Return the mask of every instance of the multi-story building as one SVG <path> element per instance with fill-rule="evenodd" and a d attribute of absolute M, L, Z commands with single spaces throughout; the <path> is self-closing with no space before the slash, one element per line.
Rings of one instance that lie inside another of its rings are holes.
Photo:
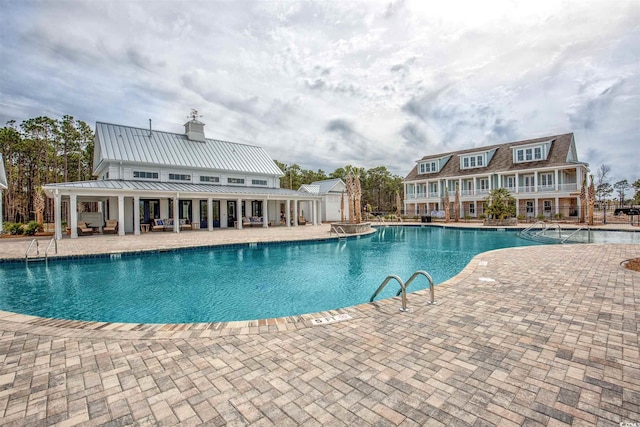
<path fill-rule="evenodd" d="M 47 195 L 54 199 L 56 238 L 62 237 L 62 211 L 64 210 L 69 233 L 72 238 L 78 237 L 77 222 L 89 222 L 101 228 L 107 218 L 118 222 L 117 234 L 131 233 L 136 234 L 146 231 L 160 219 L 171 219 L 172 231 L 180 232 L 179 221 L 190 224 L 191 228 L 211 231 L 216 228 L 241 227 L 246 224 L 266 226 L 282 224 L 297 226 L 301 214 L 300 203 L 304 203 L 306 220 L 314 224 L 319 224 L 320 196 L 306 192 L 279 188 L 282 172 L 262 147 L 206 138 L 203 124 L 194 117 L 185 126 L 185 133 L 176 133 L 97 122 L 95 132 L 93 170 L 97 180 L 48 184 L 43 187 Z M 84 202 L 98 203 L 98 213 L 83 212 Z"/>
<path fill-rule="evenodd" d="M 405 199 L 404 208 L 407 215 L 428 215 L 435 211 L 443 211 L 447 191 L 453 212 L 456 190 L 458 190 L 460 215 L 475 218 L 483 215 L 486 197 L 493 188 L 505 188 L 517 199 L 517 214 L 532 218 L 542 215 L 546 217 L 577 217 L 580 209 L 580 190 L 589 170 L 588 163 L 579 162 L 573 133 L 565 134 L 503 144 L 479 147 L 452 152 L 428 155 L 417 161 L 416 165 L 404 180 Z"/>

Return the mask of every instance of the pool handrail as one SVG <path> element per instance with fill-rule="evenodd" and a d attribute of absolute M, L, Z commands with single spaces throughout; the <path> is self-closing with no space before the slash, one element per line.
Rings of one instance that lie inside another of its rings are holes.
<path fill-rule="evenodd" d="M 58 252 L 58 249 L 57 240 L 54 236 L 50 241 L 45 251 L 45 263 L 48 263 L 48 255 L 49 249 L 50 249 L 52 244 L 54 244 L 55 254 L 59 253 Z"/>
<path fill-rule="evenodd" d="M 34 238 L 30 243 L 25 253 L 25 261 L 28 265 L 29 255 L 29 254 L 34 243 L 35 243 L 36 247 L 36 256 L 39 256 L 39 245 L 38 240 Z"/>
<path fill-rule="evenodd" d="M 330 231 L 330 235 L 333 232 L 335 232 L 339 240 L 342 238 L 342 239 L 346 239 L 347 237 L 347 235 L 343 227 L 338 225 L 332 224 Z"/>
<path fill-rule="evenodd" d="M 407 287 L 408 289 L 409 284 L 414 280 L 420 275 L 425 276 L 429 282 L 430 295 L 430 299 L 429 304 L 436 304 L 435 297 L 434 285 L 432 277 L 425 271 L 421 270 L 417 270 L 419 271 L 414 272 L 412 276 L 407 281 L 405 284 L 405 291 Z M 395 295 L 398 296 L 402 293 L 402 289 Z"/>
<path fill-rule="evenodd" d="M 406 290 L 405 283 L 396 275 L 388 275 L 371 297 L 370 302 L 372 302 L 375 298 L 384 288 L 390 280 L 394 279 L 400 284 L 401 288 L 401 293 L 402 299 L 401 297 L 402 305 L 400 311 L 404 312 L 409 311 L 407 307 Z"/>

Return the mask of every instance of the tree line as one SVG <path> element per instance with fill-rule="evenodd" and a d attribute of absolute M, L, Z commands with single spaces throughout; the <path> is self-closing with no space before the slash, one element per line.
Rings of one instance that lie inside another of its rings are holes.
<path fill-rule="evenodd" d="M 91 179 L 94 141 L 94 133 L 87 123 L 65 114 L 60 120 L 42 116 L 25 120 L 18 127 L 13 119 L 0 129 L 0 151 L 3 156 L 9 189 L 4 191 L 3 215 L 6 221 L 20 223 L 35 219 L 36 206 L 43 203 L 45 213 L 53 214 L 53 202 L 42 195 L 41 186 L 50 183 L 87 180 Z"/>
<path fill-rule="evenodd" d="M 622 207 L 627 204 L 636 205 L 640 205 L 640 179 L 636 179 L 634 183 L 629 183 L 627 179 L 620 180 L 612 184 L 609 181 L 611 167 L 603 163 L 597 170 L 595 176 L 595 193 L 598 204 L 603 207 L 606 202 L 611 200 L 612 195 L 618 207 Z M 632 189 L 636 192 L 632 197 L 628 197 Z"/>
<path fill-rule="evenodd" d="M 287 164 L 275 160 L 276 165 L 282 170 L 284 175 L 279 179 L 281 188 L 297 190 L 301 185 L 323 180 L 339 178 L 346 182 L 348 173 L 351 171 L 359 176 L 362 190 L 361 206 L 369 212 L 396 212 L 398 200 L 398 196 L 403 200 L 403 177 L 394 175 L 384 166 L 380 166 L 369 169 L 348 165 L 339 168 L 327 175 L 321 168 L 316 171 L 303 169 L 297 163 Z"/>

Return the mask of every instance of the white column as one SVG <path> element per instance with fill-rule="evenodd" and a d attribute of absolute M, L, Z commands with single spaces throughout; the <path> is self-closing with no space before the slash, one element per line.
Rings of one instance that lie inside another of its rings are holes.
<path fill-rule="evenodd" d="M 315 200 L 314 202 L 313 200 L 313 210 L 314 220 L 313 224 L 315 225 L 319 225 L 321 222 L 319 216 L 319 206 L 320 202 L 319 200 Z"/>
<path fill-rule="evenodd" d="M 318 225 L 317 209 L 316 202 L 317 201 L 313 200 L 311 202 L 311 214 L 313 217 L 311 221 L 312 224 L 314 225 Z"/>
<path fill-rule="evenodd" d="M 173 198 L 173 232 L 178 233 L 179 233 L 180 230 L 179 221 L 178 202 L 179 194 L 175 194 L 177 195 Z"/>
<path fill-rule="evenodd" d="M 0 190 L 0 233 L 2 233 L 3 229 L 3 214 L 2 210 L 3 198 L 2 190 Z"/>
<path fill-rule="evenodd" d="M 538 198 L 534 198 L 534 217 L 536 217 L 538 216 L 539 208 L 539 200 Z"/>
<path fill-rule="evenodd" d="M 61 196 L 58 192 L 58 190 L 56 190 L 54 198 L 54 218 L 55 234 L 55 238 L 58 240 L 62 239 L 62 235 L 61 212 Z"/>
<path fill-rule="evenodd" d="M 515 189 L 515 193 L 518 194 L 519 192 L 519 173 L 516 172 L 515 175 L 515 184 L 516 188 Z"/>
<path fill-rule="evenodd" d="M 269 219 L 268 212 L 268 199 L 263 199 L 262 203 L 263 203 L 262 213 L 263 215 L 263 226 L 264 228 L 268 227 L 268 217 Z"/>
<path fill-rule="evenodd" d="M 242 199 L 237 199 L 236 202 L 236 219 L 237 229 L 242 229 Z"/>
<path fill-rule="evenodd" d="M 139 235 L 140 233 L 140 197 L 136 194 L 133 199 L 133 204 L 134 204 L 133 208 L 134 212 L 134 235 Z M 124 228 L 124 224 L 120 223 L 118 228 Z"/>
<path fill-rule="evenodd" d="M 75 194 L 71 194 L 70 197 L 69 209 L 70 211 L 69 219 L 70 221 L 69 226 L 71 230 L 71 238 L 78 238 L 77 229 L 77 223 L 78 225 L 77 216 L 77 197 Z"/>
<path fill-rule="evenodd" d="M 555 214 L 559 214 L 560 213 L 559 210 L 559 197 L 555 197 Z"/>
<path fill-rule="evenodd" d="M 286 201 L 286 210 L 285 215 L 286 227 L 290 227 L 291 225 L 291 217 L 290 213 L 291 207 L 290 201 L 291 202 L 288 198 Z"/>
<path fill-rule="evenodd" d="M 534 172 L 534 192 L 537 193 L 538 193 L 538 172 Z"/>
<path fill-rule="evenodd" d="M 558 192 L 559 188 L 558 176 L 558 172 L 557 168 L 554 172 L 554 177 L 555 191 Z M 558 213 L 557 211 L 556 213 Z"/>
<path fill-rule="evenodd" d="M 473 178 L 473 195 L 475 196 L 477 193 L 477 178 L 475 175 Z"/>
<path fill-rule="evenodd" d="M 292 202 L 294 203 L 293 210 L 293 224 L 296 228 L 298 225 L 298 202 L 299 201 L 295 200 Z"/>
<path fill-rule="evenodd" d="M 125 215 L 124 196 L 119 194 L 118 199 L 118 233 L 121 237 L 125 235 Z"/>
<path fill-rule="evenodd" d="M 207 200 L 207 217 L 208 231 L 213 231 L 213 211 L 212 213 L 213 207 L 212 199 L 210 196 Z"/>

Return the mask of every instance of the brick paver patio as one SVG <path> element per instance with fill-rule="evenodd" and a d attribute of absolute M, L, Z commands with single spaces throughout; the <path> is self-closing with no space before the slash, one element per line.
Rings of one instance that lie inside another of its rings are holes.
<path fill-rule="evenodd" d="M 411 312 L 401 313 L 397 299 L 295 318 L 284 323 L 269 321 L 238 325 L 204 324 L 182 325 L 121 325 L 56 321 L 0 312 L 0 425 L 6 425 L 277 425 L 448 425 L 613 425 L 640 423 L 640 353 L 639 338 L 640 274 L 621 267 L 621 261 L 640 256 L 640 245 L 557 245 L 498 250 L 476 256 L 462 273 L 436 288 L 437 305 L 429 305 L 426 290 L 408 295 Z M 339 313 L 351 316 L 348 320 L 314 326 L 312 318 Z M 98 237 L 71 242 L 76 245 L 105 245 Z M 327 231 L 317 226 L 310 234 Z"/>

